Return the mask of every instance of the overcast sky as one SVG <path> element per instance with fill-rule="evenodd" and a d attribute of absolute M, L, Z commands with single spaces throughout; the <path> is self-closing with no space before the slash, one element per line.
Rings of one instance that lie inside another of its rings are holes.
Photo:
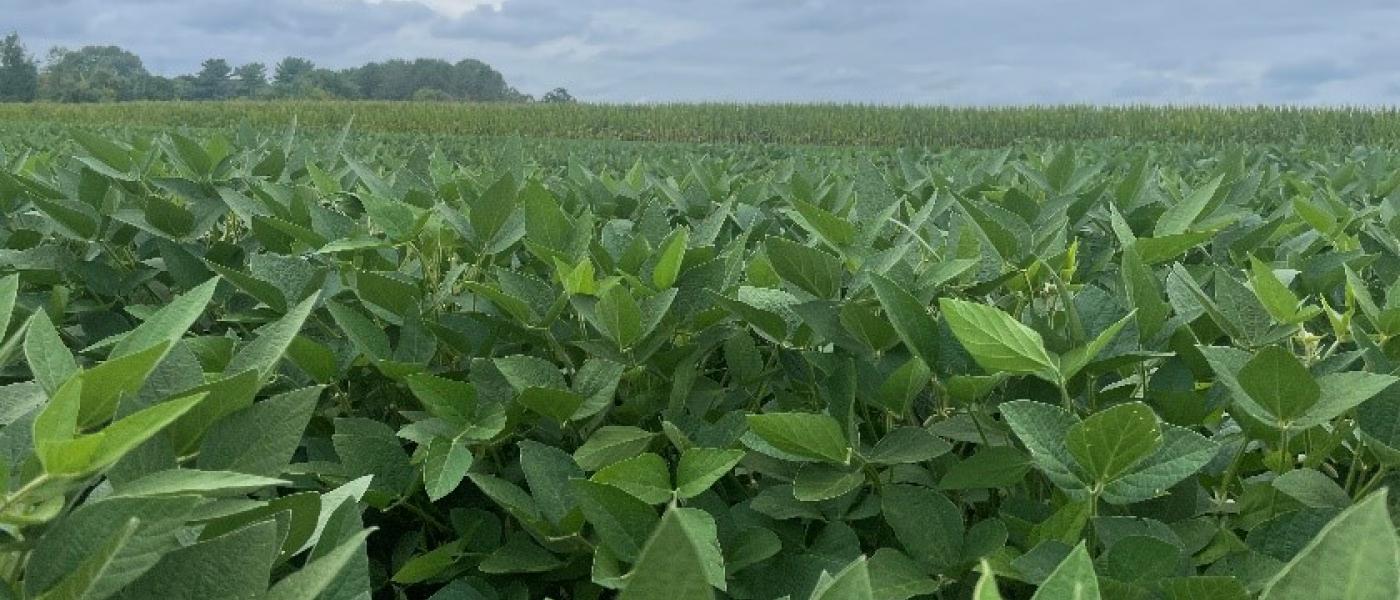
<path fill-rule="evenodd" d="M 1400 91 L 1400 3 L 1391 0 L 479 0 L 0 0 L 0 30 L 17 29 L 33 53 L 41 54 L 54 45 L 116 44 L 137 52 L 152 71 L 168 75 L 192 72 L 205 57 L 274 63 L 284 55 L 304 56 L 323 66 L 341 67 L 394 57 L 478 58 L 498 68 L 517 89 L 538 95 L 557 85 L 591 101 L 849 101 L 883 103 L 1009 104 L 1073 102 L 1395 104 Z"/>

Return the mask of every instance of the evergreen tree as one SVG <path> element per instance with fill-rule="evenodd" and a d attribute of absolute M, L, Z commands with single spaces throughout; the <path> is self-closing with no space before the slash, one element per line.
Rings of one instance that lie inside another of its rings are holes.
<path fill-rule="evenodd" d="M 39 81 L 37 63 L 26 51 L 17 33 L 11 33 L 0 41 L 0 102 L 30 102 L 36 98 Z"/>

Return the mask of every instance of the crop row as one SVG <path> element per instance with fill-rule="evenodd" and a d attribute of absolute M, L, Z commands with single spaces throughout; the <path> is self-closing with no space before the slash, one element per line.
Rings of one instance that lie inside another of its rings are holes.
<path fill-rule="evenodd" d="M 510 104 L 309 101 L 305 102 L 140 102 L 109 104 L 16 104 L 0 106 L 0 123 L 26 121 L 192 127 L 235 127 L 242 123 L 279 128 L 298 117 L 304 126 L 336 129 L 352 119 L 358 131 L 431 135 L 494 136 L 675 142 L 994 148 L 1022 140 L 1086 141 L 1118 138 L 1135 142 L 1363 145 L 1391 144 L 1400 138 L 1400 113 L 1393 108 L 1078 106 L 1014 107 L 937 107 L 819 104 L 812 105 L 660 104 L 620 105 L 592 104 Z"/>

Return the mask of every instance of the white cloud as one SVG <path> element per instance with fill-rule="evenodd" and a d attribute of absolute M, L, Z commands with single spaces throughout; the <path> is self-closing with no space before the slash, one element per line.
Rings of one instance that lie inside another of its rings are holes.
<path fill-rule="evenodd" d="M 385 2 L 406 2 L 424 5 L 435 12 L 453 19 L 457 19 L 481 7 L 489 7 L 497 11 L 501 9 L 505 0 L 365 0 L 371 4 L 379 4 Z"/>

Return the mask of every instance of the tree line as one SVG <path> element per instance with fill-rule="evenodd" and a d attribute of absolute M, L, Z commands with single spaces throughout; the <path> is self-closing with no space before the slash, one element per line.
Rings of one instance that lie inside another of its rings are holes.
<path fill-rule="evenodd" d="M 389 60 L 346 69 L 326 69 L 303 57 L 286 57 L 272 67 L 257 62 L 234 66 L 221 57 L 204 60 L 198 73 L 168 77 L 148 72 L 138 55 L 116 46 L 88 46 L 77 49 L 54 47 L 42 63 L 27 51 L 16 32 L 0 40 L 0 102 L 115 102 L 145 100 L 332 99 L 509 102 L 530 102 L 536 99 L 509 86 L 500 72 L 479 60 L 466 59 L 453 63 L 441 59 Z M 562 86 L 542 95 L 540 102 L 573 102 L 572 96 Z"/>

